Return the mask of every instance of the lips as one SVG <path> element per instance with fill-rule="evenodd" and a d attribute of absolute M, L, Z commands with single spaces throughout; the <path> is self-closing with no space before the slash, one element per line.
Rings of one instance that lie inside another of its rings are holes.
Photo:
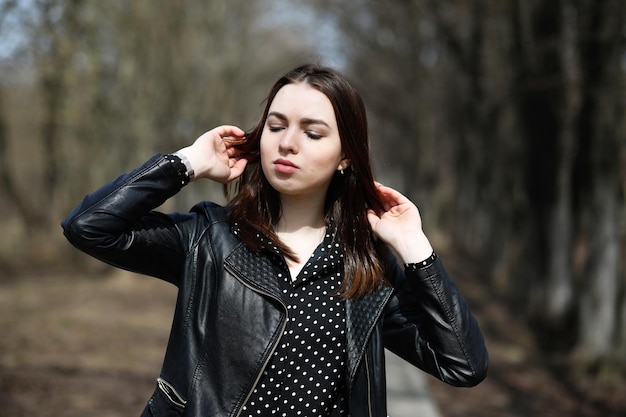
<path fill-rule="evenodd" d="M 274 167 L 277 172 L 285 174 L 291 174 L 295 172 L 300 168 L 292 162 L 286 159 L 280 158 L 274 161 Z"/>

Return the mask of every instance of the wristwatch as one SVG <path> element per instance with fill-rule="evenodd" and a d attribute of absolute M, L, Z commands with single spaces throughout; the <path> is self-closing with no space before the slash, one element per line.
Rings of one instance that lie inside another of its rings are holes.
<path fill-rule="evenodd" d="M 179 152 L 176 152 L 171 155 L 177 156 L 181 161 L 184 165 L 186 169 L 185 175 L 187 176 L 188 180 L 189 181 L 193 180 L 195 173 L 193 168 L 189 160 L 186 156 Z"/>
<path fill-rule="evenodd" d="M 177 153 L 168 154 L 164 156 L 165 160 L 172 164 L 179 179 L 182 186 L 187 185 L 194 177 L 194 171 L 187 157 L 181 153 L 175 152 Z"/>

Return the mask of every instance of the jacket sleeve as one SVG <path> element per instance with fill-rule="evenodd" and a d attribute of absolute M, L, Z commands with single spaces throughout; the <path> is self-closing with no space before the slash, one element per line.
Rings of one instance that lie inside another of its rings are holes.
<path fill-rule="evenodd" d="M 438 257 L 432 264 L 415 270 L 402 270 L 394 260 L 391 277 L 396 291 L 387 306 L 384 324 L 384 333 L 385 347 L 424 371 L 451 385 L 467 387 L 477 385 L 486 377 L 488 362 L 488 355 L 480 328 L 466 301 L 460 294 L 456 286 L 445 270 L 441 261 Z"/>
<path fill-rule="evenodd" d="M 181 238 L 180 228 L 181 224 L 192 219 L 193 214 L 174 214 L 166 215 L 153 210 L 180 190 L 182 185 L 175 169 L 163 156 L 157 154 L 141 166 L 129 173 L 124 174 L 87 196 L 83 200 L 61 223 L 65 236 L 75 247 L 92 256 L 114 266 L 163 279 L 178 285 L 182 262 L 185 256 L 187 246 Z"/>

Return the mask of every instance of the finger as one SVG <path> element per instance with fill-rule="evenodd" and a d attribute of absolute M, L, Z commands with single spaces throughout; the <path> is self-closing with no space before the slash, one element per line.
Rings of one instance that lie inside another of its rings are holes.
<path fill-rule="evenodd" d="M 239 158 L 241 159 L 231 159 L 232 166 L 230 168 L 230 175 L 228 181 L 231 181 L 241 176 L 248 162 L 248 160 L 244 158 Z"/>
<path fill-rule="evenodd" d="M 227 146 L 226 149 L 226 153 L 229 158 L 232 158 L 237 156 L 238 154 L 239 156 L 240 151 L 239 149 L 233 146 Z"/>
<path fill-rule="evenodd" d="M 398 204 L 392 192 L 393 190 L 388 187 L 386 187 L 379 183 L 376 183 L 378 192 L 385 211 L 388 211 L 396 205 Z"/>
<path fill-rule="evenodd" d="M 243 138 L 245 135 L 245 131 L 238 127 L 233 125 L 223 125 L 215 128 L 214 130 L 220 137 L 224 138 L 228 137 Z"/>
<path fill-rule="evenodd" d="M 378 189 L 380 193 L 387 202 L 393 206 L 405 203 L 410 201 L 408 198 L 398 191 L 390 187 L 385 186 L 379 183 Z"/>
<path fill-rule="evenodd" d="M 375 182 L 376 188 L 379 193 L 380 194 L 385 198 L 393 197 L 398 192 L 392 188 L 377 182 Z"/>
<path fill-rule="evenodd" d="M 384 211 L 389 211 L 390 207 L 388 203 L 388 198 L 385 192 L 385 186 L 384 186 L 379 182 L 374 180 L 374 184 L 377 192 L 379 196 L 381 202 L 383 206 Z"/>
<path fill-rule="evenodd" d="M 376 226 L 376 225 L 380 219 L 380 217 L 372 210 L 368 210 L 367 213 L 367 218 L 372 229 L 373 230 L 375 230 Z"/>

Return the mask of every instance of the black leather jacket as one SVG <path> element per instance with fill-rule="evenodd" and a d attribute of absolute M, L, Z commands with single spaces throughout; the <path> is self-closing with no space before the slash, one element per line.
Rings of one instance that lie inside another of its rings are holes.
<path fill-rule="evenodd" d="M 251 251 L 231 232 L 225 208 L 211 203 L 199 203 L 190 213 L 162 214 L 153 210 L 180 190 L 181 185 L 173 168 L 161 155 L 155 155 L 147 163 L 87 196 L 62 223 L 65 235 L 79 249 L 112 265 L 169 281 L 179 288 L 172 329 L 161 373 L 154 393 L 142 416 L 237 416 L 258 381 L 282 334 L 288 310 L 281 300 L 273 269 L 263 254 Z M 404 271 L 395 264 L 388 278 L 392 284 L 364 297 L 346 300 L 347 341 L 350 414 L 355 417 L 386 416 L 384 347 L 450 385 L 473 386 L 486 376 L 488 357 L 480 330 L 466 303 L 445 271 L 439 259 L 433 264 L 415 271 Z"/>

